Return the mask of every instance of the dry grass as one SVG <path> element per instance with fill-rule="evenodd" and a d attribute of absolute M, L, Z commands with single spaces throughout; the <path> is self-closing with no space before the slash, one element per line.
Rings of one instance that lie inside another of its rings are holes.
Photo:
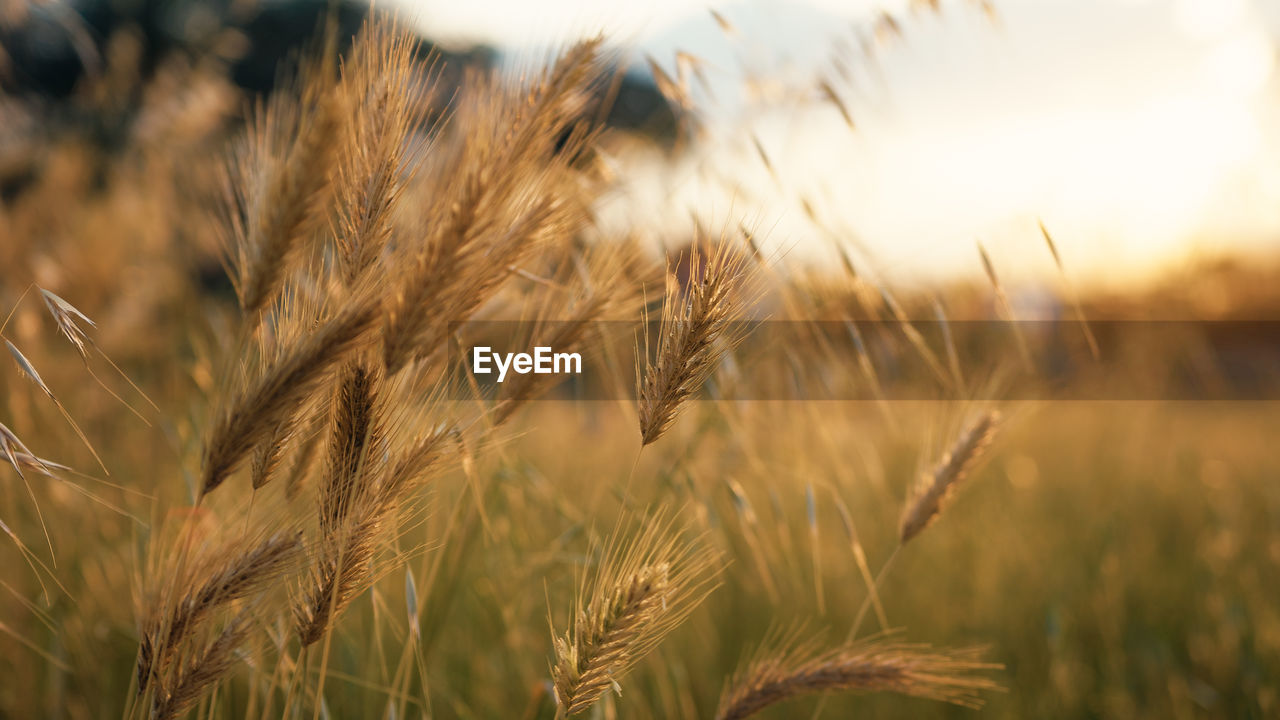
<path fill-rule="evenodd" d="M 219 681 L 223 680 L 235 664 L 234 654 L 247 639 L 252 629 L 249 616 L 241 614 L 233 619 L 208 642 L 192 651 L 190 655 L 182 659 L 172 672 L 164 674 L 159 680 L 149 716 L 158 720 L 170 720 L 179 716 L 206 696 Z"/>
<path fill-rule="evenodd" d="M 504 717 L 739 718 L 821 710 L 829 717 L 947 716 L 951 709 L 891 694 L 978 705 L 1001 717 L 1207 714 L 1262 718 L 1280 711 L 1276 585 L 1274 414 L 1261 407 L 1074 406 L 1012 423 L 1006 407 L 963 418 L 956 402 L 895 402 L 894 389 L 926 387 L 971 405 L 979 374 L 961 367 L 955 341 L 916 329 L 917 320 L 1009 304 L 985 250 L 992 287 L 915 295 L 880 287 L 844 253 L 840 265 L 801 272 L 769 257 L 752 233 L 704 233 L 673 263 L 641 239 L 611 237 L 594 222 L 599 202 L 617 189 L 605 171 L 616 134 L 596 123 L 594 99 L 611 87 L 602 40 L 572 46 L 548 69 L 513 78 L 472 72 L 454 89 L 393 22 L 366 27 L 340 62 L 303 63 L 299 78 L 231 124 L 227 84 L 207 67 L 174 63 L 161 72 L 118 153 L 41 135 L 40 124 L 0 107 L 0 167 L 32 170 L 0 209 L 0 297 L 14 309 L 0 327 L 16 367 L 0 374 L 0 451 L 15 473 L 0 478 L 0 556 L 10 569 L 0 586 L 0 712 L 17 717 Z M 488 389 L 457 368 L 457 351 L 511 317 L 528 343 L 583 354 L 586 372 L 571 383 L 530 373 Z M 114 118 L 131 46 L 123 39 L 87 102 L 95 117 Z M 757 642 L 785 615 L 850 637 L 841 645 Z M 988 641 L 986 654 L 860 636 L 860 622 L 873 606 L 878 624 L 953 647 Z M 1023 347 L 992 342 L 981 377 L 1022 367 Z M 946 454 L 918 479 L 931 435 L 965 423 Z M 1122 380 L 1155 373 L 1166 348 L 1142 347 Z M 827 83 L 819 95 L 852 124 L 852 96 Z M 745 338 L 746 320 L 777 315 L 785 329 Z M 989 468 L 962 504 L 949 501 L 982 461 Z M 222 260 L 232 285 L 224 293 L 205 274 Z M 661 85 L 690 101 L 684 68 Z M 813 403 L 827 392 L 869 403 Z M 1070 364 L 1099 354 L 1093 335 Z M 1087 298 L 1072 298 L 1079 320 L 1091 313 Z"/>

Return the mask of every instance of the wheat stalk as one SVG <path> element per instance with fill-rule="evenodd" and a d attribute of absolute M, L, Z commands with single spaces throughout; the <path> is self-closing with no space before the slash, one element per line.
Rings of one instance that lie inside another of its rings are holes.
<path fill-rule="evenodd" d="M 411 362 L 435 354 L 448 334 L 450 323 L 466 322 L 538 250 L 567 241 L 588 222 L 588 204 L 598 186 L 574 162 L 594 140 L 591 131 L 575 132 L 567 140 L 562 136 L 581 111 L 589 86 L 599 78 L 599 41 L 589 41 L 567 51 L 545 77 L 521 97 L 499 90 L 492 79 L 480 82 L 460 100 L 453 125 L 464 133 L 452 154 L 442 153 L 438 159 L 445 179 L 437 191 L 424 241 L 397 253 L 383 332 L 383 360 L 389 374 L 395 374 Z"/>
<path fill-rule="evenodd" d="M 268 436 L 255 449 L 250 469 L 251 487 L 255 490 L 262 488 L 276 475 L 282 466 L 287 448 L 294 435 L 295 422 L 289 421 L 277 425 L 270 429 Z"/>
<path fill-rule="evenodd" d="M 350 64 L 343 68 L 340 91 L 349 98 L 348 134 L 339 150 L 334 188 L 334 208 L 331 226 L 341 278 L 350 287 L 371 268 L 375 266 L 392 237 L 394 213 L 402 197 L 407 175 L 411 173 L 422 144 L 413 135 L 422 123 L 425 104 L 415 102 L 415 82 L 430 73 L 414 57 L 414 45 L 409 34 L 398 31 L 394 24 L 368 24 L 356 41 Z"/>
<path fill-rule="evenodd" d="M 380 543 L 393 531 L 395 512 L 407 501 L 411 493 L 437 469 L 444 456 L 444 441 L 452 435 L 452 428 L 440 427 L 407 443 L 393 458 L 386 456 L 374 383 L 378 372 L 366 366 L 351 366 L 336 399 L 332 423 L 328 477 L 320 492 L 319 519 L 321 535 L 317 554 L 293 611 L 295 631 L 304 647 L 319 641 L 349 604 L 375 581 L 374 555 Z"/>
<path fill-rule="evenodd" d="M 249 214 L 234 241 L 239 273 L 238 288 L 243 309 L 252 317 L 264 309 L 274 298 L 289 268 L 302 251 L 300 242 L 318 221 L 317 207 L 328 186 L 339 135 L 344 98 L 341 93 L 325 91 L 329 84 L 325 79 L 307 84 L 302 103 L 305 114 L 293 124 L 291 114 L 280 107 L 271 108 L 258 121 L 258 129 L 250 138 L 260 145 L 256 156 L 265 159 L 281 152 L 272 147 L 276 143 L 287 144 L 282 156 L 254 164 L 253 171 L 257 171 L 258 193 L 247 201 Z"/>
<path fill-rule="evenodd" d="M 378 392 L 380 376 L 377 370 L 356 361 L 346 366 L 337 380 L 330 421 L 330 437 L 327 476 L 321 488 L 320 503 L 320 524 L 322 532 L 329 534 L 341 524 L 358 494 L 364 492 L 367 481 L 374 474 L 382 460 L 383 430 Z"/>
<path fill-rule="evenodd" d="M 313 644 L 322 638 L 333 622 L 357 596 L 371 584 L 374 578 L 372 563 L 378 540 L 388 508 L 372 508 L 346 523 L 344 527 L 324 538 L 320 555 L 311 568 L 304 593 L 294 604 L 294 625 L 301 644 L 305 647 Z"/>

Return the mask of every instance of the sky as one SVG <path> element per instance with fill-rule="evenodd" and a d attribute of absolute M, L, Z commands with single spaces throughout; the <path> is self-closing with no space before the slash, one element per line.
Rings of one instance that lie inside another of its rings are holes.
<path fill-rule="evenodd" d="M 795 261 L 830 259 L 831 243 L 841 243 L 877 273 L 899 281 L 981 273 L 977 243 L 981 242 L 1004 276 L 1036 278 L 1056 271 L 1036 224 L 1048 226 L 1070 271 L 1087 280 L 1125 284 L 1198 257 L 1230 252 L 1280 252 L 1280 3 L 1266 0 L 993 0 L 994 18 L 968 0 L 943 0 L 941 16 L 906 11 L 903 3 L 850 0 L 699 2 L 652 0 L 646 2 L 401 0 L 433 36 L 457 42 L 486 42 L 506 49 L 519 67 L 580 36 L 602 32 L 640 65 L 648 56 L 677 78 L 677 52 L 687 53 L 706 79 L 704 86 L 687 74 L 689 101 L 702 122 L 697 141 L 674 159 L 650 153 L 615 158 L 625 183 L 600 212 L 606 228 L 675 237 L 687 231 L 693 211 L 709 224 L 744 222 Z M 902 36 L 861 47 L 884 8 L 901 18 Z M 822 87 L 824 82 L 855 122 L 852 130 Z M 728 31 L 711 16 L 711 7 L 731 24 Z"/>

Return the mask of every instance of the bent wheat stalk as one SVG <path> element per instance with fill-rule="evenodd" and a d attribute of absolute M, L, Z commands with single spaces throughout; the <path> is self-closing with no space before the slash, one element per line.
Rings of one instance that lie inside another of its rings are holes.
<path fill-rule="evenodd" d="M 961 433 L 931 472 L 925 475 L 914 497 L 903 509 L 899 525 L 899 542 L 882 566 L 870 586 L 869 593 L 856 614 L 848 635 L 849 642 L 856 636 L 867 613 L 873 603 L 879 603 L 878 589 L 903 547 L 931 524 L 941 512 L 959 483 L 979 460 L 995 436 L 1001 416 L 999 411 L 991 410 L 979 416 Z"/>
<path fill-rule="evenodd" d="M 743 720 L 777 703 L 801 696 L 838 691 L 891 692 L 974 707 L 982 703 L 977 691 L 999 689 L 994 680 L 973 674 L 979 671 L 999 669 L 1001 665 L 979 662 L 979 649 L 931 651 L 927 646 L 886 642 L 882 640 L 855 644 L 827 651 L 817 651 L 809 644 L 756 661 L 732 680 L 724 692 L 715 716 L 716 720 Z"/>
<path fill-rule="evenodd" d="M 331 175 L 345 98 L 341 93 L 324 91 L 330 83 L 324 78 L 307 86 L 302 117 L 289 117 L 300 109 L 280 107 L 292 100 L 277 100 L 257 120 L 257 130 L 249 139 L 260 145 L 251 151 L 252 158 L 265 160 L 255 167 L 242 169 L 243 179 L 252 195 L 238 201 L 246 206 L 248 216 L 234 226 L 235 234 L 228 250 L 238 274 L 236 283 L 243 309 L 250 317 L 256 317 L 273 299 L 289 269 L 303 250 L 301 242 L 319 221 L 318 204 L 326 191 Z M 277 143 L 288 146 L 282 148 L 273 147 Z M 232 193 L 247 191 L 233 188 Z"/>

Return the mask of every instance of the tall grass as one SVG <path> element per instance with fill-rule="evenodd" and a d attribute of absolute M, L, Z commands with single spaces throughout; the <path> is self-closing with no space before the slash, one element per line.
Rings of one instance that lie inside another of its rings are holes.
<path fill-rule="evenodd" d="M 831 716 L 943 715 L 990 700 L 996 716 L 1165 713 L 1198 705 L 1220 715 L 1264 716 L 1275 709 L 1274 529 L 1267 413 L 1227 418 L 1201 406 L 1165 416 L 1128 405 L 1114 415 L 1060 407 L 1044 418 L 978 403 L 893 403 L 885 393 L 909 368 L 962 398 L 968 386 L 954 347 L 913 327 L 934 300 L 874 287 L 849 261 L 817 273 L 793 272 L 760 251 L 752 232 L 702 232 L 675 263 L 595 226 L 592 208 L 614 189 L 602 163 L 615 138 L 592 108 L 611 83 L 602 40 L 572 46 L 544 71 L 516 79 L 471 72 L 456 93 L 395 23 L 376 19 L 341 60 L 306 60 L 283 90 L 248 110 L 234 133 L 194 121 L 223 87 L 203 70 L 173 67 L 163 99 L 182 106 L 142 113 L 171 144 L 160 153 L 141 136 L 113 159 L 49 141 L 41 173 L 0 215 L 0 294 L 14 309 L 0 329 L 18 367 L 0 375 L 0 448 L 16 482 L 0 478 L 6 573 L 0 591 L 0 715 L 84 717 L 778 717 L 816 707 Z M 494 320 L 521 320 L 529 344 L 583 353 L 589 372 L 570 389 L 553 377 L 516 374 L 494 392 L 460 367 L 458 355 Z M 749 321 L 770 315 L 789 321 L 777 355 L 745 335 Z M 867 391 L 870 403 L 815 403 L 812 387 Z M 231 289 L 198 292 L 192 279 L 220 261 Z M 846 636 L 846 642 L 799 641 L 798 624 Z M 1013 367 L 1021 349 L 994 347 L 992 362 Z M 616 402 L 562 399 L 602 386 Z M 1115 486 L 1157 472 L 1168 483 Z M 776 402 L 744 402 L 767 383 Z M 1192 575 L 1211 577 L 1211 591 L 1194 590 Z M 947 427 L 940 452 L 923 440 Z M 873 608 L 878 631 L 860 627 Z M 835 317 L 846 337 L 825 331 Z"/>

